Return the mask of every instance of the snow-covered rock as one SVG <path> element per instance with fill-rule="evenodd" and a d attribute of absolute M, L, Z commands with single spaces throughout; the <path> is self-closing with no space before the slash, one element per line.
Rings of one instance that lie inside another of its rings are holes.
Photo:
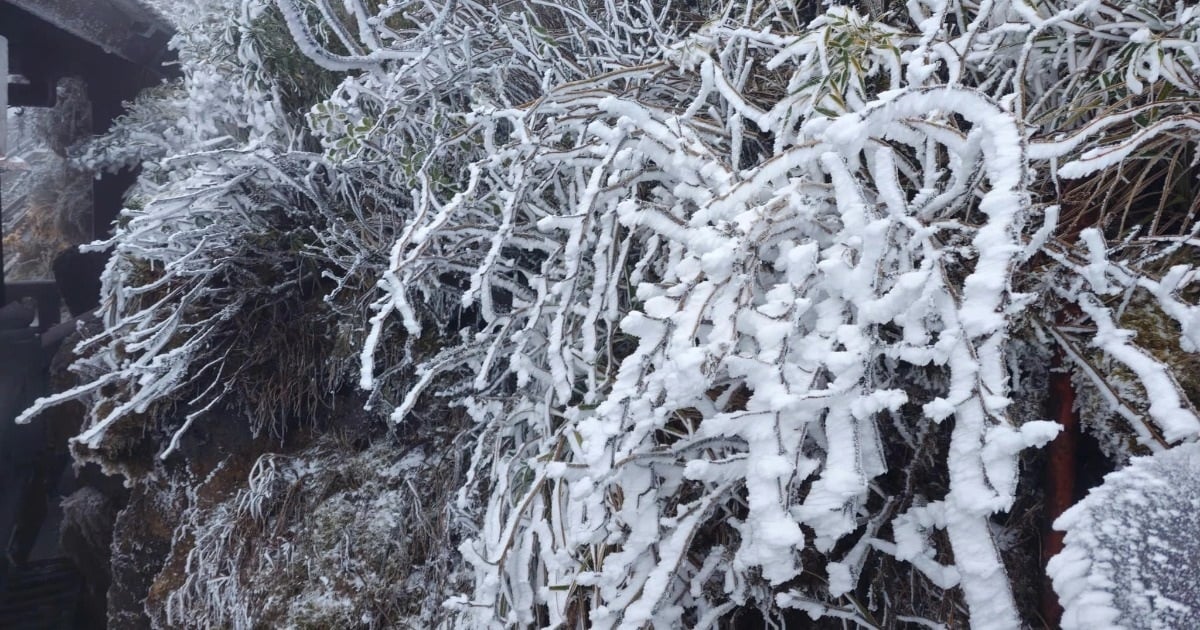
<path fill-rule="evenodd" d="M 1050 560 L 1047 569 L 1065 610 L 1062 628 L 1163 630 L 1200 627 L 1200 511 L 1200 443 L 1190 443 L 1146 457 L 1135 458 L 1128 467 L 1107 476 L 1103 484 L 1056 520 L 1054 528 L 1066 531 L 1064 551 Z"/>

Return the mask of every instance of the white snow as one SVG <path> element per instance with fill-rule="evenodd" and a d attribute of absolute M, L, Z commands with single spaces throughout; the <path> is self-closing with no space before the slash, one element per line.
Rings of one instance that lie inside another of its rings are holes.
<path fill-rule="evenodd" d="M 1200 529 L 1200 443 L 1192 442 L 1146 457 L 1134 458 L 1127 467 L 1107 476 L 1104 483 L 1055 521 L 1054 527 L 1066 532 L 1064 551 L 1050 560 L 1047 569 L 1065 611 L 1062 623 L 1065 629 L 1161 630 L 1200 627 L 1200 539 L 1195 535 Z"/>

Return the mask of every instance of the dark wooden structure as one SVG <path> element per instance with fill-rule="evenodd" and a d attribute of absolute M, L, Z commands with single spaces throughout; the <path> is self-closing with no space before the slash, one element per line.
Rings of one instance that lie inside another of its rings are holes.
<path fill-rule="evenodd" d="M 46 394 L 48 366 L 55 348 L 54 335 L 41 335 L 57 321 L 63 305 L 56 282 L 5 283 L 0 267 L 0 307 L 25 297 L 37 302 L 37 327 L 26 324 L 34 318 L 8 318 L 0 328 L 0 628 L 104 628 L 104 619 L 87 619 L 75 614 L 83 579 L 67 559 L 59 557 L 58 524 L 53 515 L 59 478 L 66 464 L 38 422 L 16 426 L 12 420 L 38 396 Z M 48 107 L 55 105 L 60 78 L 79 78 L 85 83 L 92 110 L 93 132 L 104 132 L 141 89 L 160 83 L 170 75 L 167 44 L 173 29 L 163 17 L 135 0 L 0 0 L 0 81 L 3 87 L 0 110 L 10 106 Z M 93 183 L 92 238 L 105 237 L 123 205 L 123 196 L 136 177 L 135 171 L 102 176 Z M 5 146 L 0 138 L 0 157 Z"/>
<path fill-rule="evenodd" d="M 0 36 L 7 40 L 8 74 L 21 78 L 19 82 L 7 85 L 7 102 L 9 106 L 49 107 L 55 104 L 57 83 L 64 77 L 78 77 L 84 81 L 92 108 L 93 130 L 103 132 L 123 110 L 123 103 L 134 98 L 141 89 L 157 84 L 169 76 L 167 43 L 173 31 L 169 23 L 156 12 L 134 0 L 0 0 Z M 121 209 L 123 195 L 136 176 L 132 173 L 119 173 L 102 177 L 94 183 L 93 236 L 103 236 Z M 45 291 L 37 287 L 15 287 L 17 295 L 10 295 L 0 275 L 0 305 L 25 295 L 40 297 Z"/>

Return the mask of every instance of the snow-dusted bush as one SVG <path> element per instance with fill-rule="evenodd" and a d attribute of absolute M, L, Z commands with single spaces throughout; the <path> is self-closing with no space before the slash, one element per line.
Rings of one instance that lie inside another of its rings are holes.
<path fill-rule="evenodd" d="M 392 309 L 412 333 L 421 292 L 446 291 L 445 274 L 470 275 L 463 303 L 478 302 L 484 325 L 422 369 L 427 378 L 448 365 L 470 365 L 482 392 L 463 401 L 485 429 L 476 476 L 492 485 L 480 535 L 462 549 L 479 573 L 476 592 L 458 602 L 469 624 L 588 623 L 598 626 L 705 624 L 750 601 L 871 622 L 855 598 L 865 564 L 879 553 L 909 562 L 938 588 L 960 587 L 976 627 L 1014 627 L 1019 620 L 989 518 L 1013 505 L 1017 452 L 1051 438 L 1054 426 L 1006 414 L 1014 375 L 1005 356 L 1013 334 L 1073 339 L 1084 326 L 1058 327 L 1052 313 L 1073 302 L 1097 329 L 1093 341 L 1150 392 L 1148 413 L 1128 417 L 1145 442 L 1193 438 L 1200 424 L 1163 365 L 1132 345 L 1116 325 L 1106 296 L 1142 285 L 1162 297 L 1187 327 L 1195 311 L 1138 269 L 1139 259 L 1110 264 L 1100 231 L 1082 231 L 1085 264 L 1057 236 L 1058 207 L 1036 203 L 1055 168 L 1076 178 L 1101 168 L 1102 147 L 1082 154 L 1102 129 L 1129 119 L 1122 113 L 1076 125 L 1081 109 L 1068 90 L 1025 105 L 1027 83 L 1049 87 L 1111 57 L 1091 34 L 1129 26 L 1104 6 L 1086 4 L 1040 13 L 1022 5 L 997 5 L 980 14 L 954 3 L 914 4 L 907 20 L 883 24 L 841 7 L 806 25 L 775 4 L 728 10 L 689 35 L 645 5 L 605 5 L 604 19 L 589 20 L 587 7 L 559 9 L 553 54 L 529 55 L 533 70 L 503 66 L 483 74 L 455 136 L 488 153 L 459 171 L 460 188 L 438 203 L 422 186 L 412 205 L 422 206 L 393 248 L 380 318 Z M 872 484 L 894 465 L 881 444 L 901 442 L 952 418 L 946 495 L 892 494 Z M 425 32 L 444 45 L 404 54 L 385 86 L 422 92 L 422 77 L 446 71 L 475 18 L 466 4 Z M 471 46 L 536 52 L 548 9 L 494 17 L 496 44 L 477 34 Z M 392 122 L 376 121 L 380 147 L 402 153 L 417 133 L 404 109 Z M 804 551 L 816 549 L 828 587 L 804 584 Z M 591 62 L 610 54 L 603 73 L 556 63 L 564 48 Z M 604 30 L 613 25 L 650 30 L 631 47 Z M 955 564 L 942 565 L 930 534 L 944 529 Z M 465 155 L 454 143 L 432 166 L 441 175 Z M 379 97 L 360 78 L 347 81 L 365 104 Z M 543 77 L 540 94 L 520 92 L 525 75 Z M 464 91 L 479 63 L 456 72 Z M 370 339 L 362 379 L 373 385 Z M 385 50 L 354 63 L 390 63 Z M 1029 125 L 1031 108 L 1047 119 L 1044 129 Z M 1062 53 L 1064 41 L 1082 51 L 1078 57 Z"/>
<path fill-rule="evenodd" d="M 1195 122 L 1197 11 L 1174 4 L 920 0 L 873 9 L 830 6 L 819 15 L 789 2 L 660 2 L 626 0 L 401 2 L 246 0 L 225 29 L 195 29 L 196 48 L 221 54 L 184 56 L 184 139 L 148 164 L 143 208 L 127 212 L 107 279 L 109 331 L 85 361 L 97 381 L 63 397 L 101 392 L 82 444 L 102 445 L 107 428 L 161 404 L 183 404 L 187 421 L 167 427 L 177 437 L 230 389 L 242 392 L 252 423 L 271 413 L 229 358 L 259 347 L 244 323 L 257 319 L 292 298 L 341 316 L 335 325 L 300 330 L 362 345 L 358 382 L 394 423 L 435 422 L 420 407 L 430 394 L 451 398 L 473 418 L 471 470 L 452 509 L 477 528 L 459 548 L 474 573 L 474 587 L 447 603 L 457 626 L 710 627 L 749 607 L 775 618 L 795 611 L 876 628 L 968 617 L 975 628 L 1012 628 L 1021 623 L 1005 515 L 1015 507 L 1020 452 L 1052 439 L 1058 427 L 1040 418 L 1030 385 L 1046 375 L 1038 344 L 1058 345 L 1114 421 L 1100 425 L 1149 450 L 1198 437 L 1200 422 L 1178 382 L 1175 355 L 1200 349 L 1193 268 L 1185 259 L 1200 223 L 1176 210 L 1196 171 L 1188 159 Z M 252 31 L 281 20 L 310 64 L 266 63 Z M 1134 303 L 1175 322 L 1157 348 L 1141 347 L 1129 328 Z M 1126 165 L 1163 155 L 1163 194 L 1147 202 L 1144 181 L 1122 190 Z M 271 69 L 317 66 L 342 78 L 337 86 L 278 78 Z M 1088 186 L 1113 192 L 1091 210 Z"/>
<path fill-rule="evenodd" d="M 1047 568 L 1064 608 L 1063 628 L 1148 629 L 1188 628 L 1200 626 L 1200 540 L 1195 533 L 1200 530 L 1200 444 L 1190 443 L 1147 457 L 1134 458 L 1128 467 L 1106 476 L 1104 483 L 1055 521 L 1055 528 L 1066 531 L 1066 550 L 1050 560 Z"/>
<path fill-rule="evenodd" d="M 174 40 L 185 72 L 182 81 L 146 92 L 105 138 L 84 149 L 82 161 L 94 169 L 116 169 L 140 162 L 144 171 L 110 241 L 114 254 L 104 276 L 104 333 L 81 344 L 85 357 L 74 367 L 92 380 L 81 387 L 45 401 L 49 404 L 83 394 L 95 394 L 88 428 L 76 441 L 77 453 L 111 464 L 134 451 L 168 456 L 192 422 L 220 403 L 244 410 L 256 429 L 280 429 L 288 419 L 308 415 L 327 401 L 352 362 L 350 349 L 338 347 L 338 329 L 333 312 L 322 302 L 322 275 L 329 258 L 312 253 L 321 243 L 319 232 L 337 222 L 339 193 L 319 156 L 295 150 L 308 135 L 291 124 L 304 120 L 301 112 L 286 109 L 284 94 L 297 79 L 270 73 L 270 55 L 284 45 L 298 59 L 280 16 L 262 3 L 244 3 L 233 20 L 220 1 L 180 7 L 183 27 Z M 174 434 L 164 445 L 147 444 L 145 427 L 179 410 L 184 421 L 166 426 Z M 323 77 L 318 67 L 291 62 L 304 70 L 311 87 Z"/>

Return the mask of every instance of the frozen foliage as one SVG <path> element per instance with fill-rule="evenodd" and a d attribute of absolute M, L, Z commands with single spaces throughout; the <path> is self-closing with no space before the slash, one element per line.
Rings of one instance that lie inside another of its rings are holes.
<path fill-rule="evenodd" d="M 1200 528 L 1200 444 L 1192 443 L 1133 460 L 1129 466 L 1106 477 L 1105 482 L 1056 521 L 1055 528 L 1067 531 L 1065 550 L 1049 562 L 1048 570 L 1065 609 L 1063 628 L 1174 629 L 1200 627 L 1200 541 L 1195 534 Z"/>
<path fill-rule="evenodd" d="M 190 504 L 175 535 L 175 554 L 185 554 L 182 583 L 167 598 L 157 620 L 166 627 L 194 626 L 205 627 L 396 628 L 428 623 L 462 572 L 447 561 L 444 516 L 436 503 L 446 497 L 422 479 L 444 479 L 444 493 L 455 479 L 453 454 L 426 452 L 426 446 L 398 452 L 391 443 L 381 443 L 354 455 L 331 439 L 292 455 L 264 454 L 253 465 L 244 488 L 213 499 L 212 487 L 230 475 L 225 462 L 188 491 Z"/>
<path fill-rule="evenodd" d="M 215 0 L 184 14 L 182 86 L 148 98 L 91 154 L 98 165 L 148 159 L 138 197 L 113 239 L 118 254 L 106 275 L 108 329 L 78 366 L 95 380 L 57 399 L 95 395 L 90 423 L 76 445 L 102 459 L 123 452 L 113 444 L 176 409 L 151 449 L 166 458 L 211 406 L 234 397 L 257 429 L 315 413 L 336 387 L 355 380 L 399 430 L 438 421 L 426 404 L 434 395 L 453 400 L 473 419 L 468 479 L 447 508 L 473 526 L 459 550 L 473 574 L 472 587 L 446 602 L 449 626 L 711 627 L 750 607 L 773 619 L 798 613 L 872 627 L 942 623 L 968 615 L 973 628 L 1016 628 L 1022 623 L 1006 523 L 1017 501 L 1020 453 L 1050 441 L 1059 429 L 1013 399 L 1033 397 L 1028 348 L 1052 342 L 1086 381 L 1125 448 L 1159 449 L 1200 435 L 1178 357 L 1200 349 L 1200 316 L 1188 252 L 1200 242 L 1187 188 L 1194 182 L 1197 11 L 1182 4 L 916 0 L 870 12 L 834 5 L 816 16 L 789 2 L 578 0 L 559 2 L 247 0 L 222 10 Z M 1163 194 L 1147 203 L 1143 183 L 1123 184 L 1125 164 L 1145 159 L 1164 165 Z M 1172 323 L 1153 345 L 1133 324 L 1133 304 Z M 195 566 L 187 602 L 219 583 Z M 179 120 L 160 127 L 155 111 L 178 111 Z M 132 155 L 113 147 L 142 133 Z"/>
<path fill-rule="evenodd" d="M 174 40 L 187 71 L 181 86 L 166 85 L 144 94 L 106 140 L 84 150 L 83 161 L 94 168 L 114 169 L 144 161 L 144 173 L 111 241 L 116 253 L 105 274 L 104 333 L 83 343 L 84 359 L 74 368 L 94 380 L 49 402 L 97 391 L 86 431 L 77 438 L 77 451 L 128 450 L 142 431 L 140 423 L 167 404 L 187 400 L 185 419 L 159 454 L 169 456 L 192 421 L 225 400 L 249 411 L 256 429 L 279 427 L 279 418 L 308 412 L 333 390 L 342 371 L 328 331 L 333 324 L 312 306 L 321 266 L 308 254 L 323 212 L 339 193 L 322 188 L 315 179 L 323 164 L 319 156 L 288 150 L 304 137 L 290 127 L 284 105 L 293 80 L 270 75 L 266 69 L 272 52 L 269 28 L 249 15 L 264 8 L 249 2 L 232 22 L 220 2 L 193 5 L 178 16 L 185 26 Z M 279 364 L 308 373 L 305 381 L 292 380 Z M 279 347 L 273 355 L 257 351 L 249 340 Z M 320 74 L 305 77 L 319 83 Z"/>

